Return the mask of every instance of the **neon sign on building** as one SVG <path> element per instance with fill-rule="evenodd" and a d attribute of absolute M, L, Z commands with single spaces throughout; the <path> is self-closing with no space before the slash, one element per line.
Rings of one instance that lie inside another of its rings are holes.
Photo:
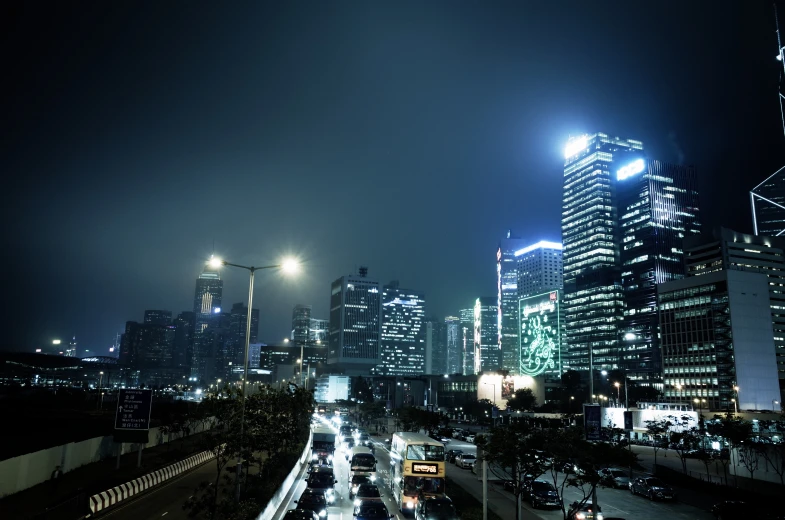
<path fill-rule="evenodd" d="M 645 168 L 645 164 L 644 160 L 639 158 L 635 160 L 621 168 L 617 172 L 617 180 L 623 180 L 642 172 Z"/>
<path fill-rule="evenodd" d="M 560 353 L 561 349 L 561 330 L 559 316 L 559 309 L 560 303 L 558 291 L 551 291 L 540 295 L 519 299 L 519 305 L 520 335 L 519 333 L 520 355 L 519 371 L 521 375 L 536 376 L 546 371 L 560 371 L 561 365 Z"/>

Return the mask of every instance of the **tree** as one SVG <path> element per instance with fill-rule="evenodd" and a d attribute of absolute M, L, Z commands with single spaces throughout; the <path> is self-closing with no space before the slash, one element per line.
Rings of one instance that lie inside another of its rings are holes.
<path fill-rule="evenodd" d="M 515 391 L 515 392 L 507 402 L 507 410 L 522 411 L 532 410 L 537 404 L 537 400 L 531 388 L 523 388 Z"/>
<path fill-rule="evenodd" d="M 670 421 L 669 432 L 670 432 L 669 439 L 682 464 L 683 472 L 687 473 L 686 464 L 687 453 L 698 447 L 702 438 L 697 428 L 690 424 L 695 420 L 689 415 L 685 414 L 679 417 L 670 415 L 666 417 Z"/>
<path fill-rule="evenodd" d="M 478 451 L 488 464 L 488 468 L 498 477 L 507 480 L 512 480 L 514 484 L 513 491 L 516 497 L 516 518 L 520 519 L 522 513 L 520 501 L 524 477 L 537 478 L 545 473 L 547 464 L 542 451 L 546 442 L 546 437 L 542 430 L 536 430 L 527 422 L 520 421 L 509 425 L 502 425 L 494 428 L 490 431 L 490 435 L 483 435 L 477 439 Z"/>
<path fill-rule="evenodd" d="M 366 379 L 362 377 L 357 377 L 353 379 L 352 392 L 352 396 L 359 402 L 372 402 L 374 398 L 373 397 L 373 393 Z"/>
<path fill-rule="evenodd" d="M 744 420 L 729 412 L 722 416 L 715 415 L 714 420 L 709 422 L 707 426 L 709 433 L 722 437 L 728 443 L 729 451 L 729 456 L 726 458 L 721 457 L 720 460 L 723 466 L 725 476 L 726 484 L 728 479 L 728 468 L 731 463 L 736 461 L 738 448 L 752 436 L 752 422 Z"/>
<path fill-rule="evenodd" d="M 475 401 L 469 401 L 463 405 L 464 412 L 467 416 L 472 417 L 476 420 L 483 420 L 491 414 L 493 405 L 489 399 L 482 399 Z"/>
<path fill-rule="evenodd" d="M 650 420 L 644 421 L 647 434 L 651 436 L 655 441 L 653 445 L 654 453 L 654 464 L 656 467 L 657 461 L 657 453 L 661 446 L 658 443 L 658 438 L 665 436 L 669 431 L 672 425 L 672 423 L 666 419 L 662 419 L 658 420 Z"/>

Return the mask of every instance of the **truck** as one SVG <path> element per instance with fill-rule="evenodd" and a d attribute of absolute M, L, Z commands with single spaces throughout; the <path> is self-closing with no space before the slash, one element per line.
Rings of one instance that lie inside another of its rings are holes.
<path fill-rule="evenodd" d="M 336 434 L 334 430 L 327 426 L 318 426 L 313 430 L 312 447 L 312 460 L 327 459 L 331 461 L 335 450 L 336 442 Z"/>

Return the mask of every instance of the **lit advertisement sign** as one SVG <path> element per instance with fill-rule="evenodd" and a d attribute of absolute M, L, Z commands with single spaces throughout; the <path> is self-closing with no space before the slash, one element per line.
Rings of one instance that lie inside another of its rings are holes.
<path fill-rule="evenodd" d="M 501 399 L 507 400 L 511 398 L 514 394 L 515 387 L 515 383 L 513 378 L 508 376 L 502 379 L 501 384 Z"/>
<path fill-rule="evenodd" d="M 521 375 L 536 376 L 541 374 L 547 370 L 554 371 L 560 370 L 560 358 L 561 340 L 559 315 L 560 311 L 559 291 L 552 291 L 540 295 L 519 299 L 520 343 L 520 359 L 519 370 Z"/>
<path fill-rule="evenodd" d="M 438 464 L 414 463 L 412 463 L 412 474 L 421 474 L 438 475 Z"/>
<path fill-rule="evenodd" d="M 642 172 L 645 168 L 645 163 L 643 159 L 640 158 L 635 160 L 624 166 L 617 171 L 617 180 L 623 180 L 638 174 Z"/>

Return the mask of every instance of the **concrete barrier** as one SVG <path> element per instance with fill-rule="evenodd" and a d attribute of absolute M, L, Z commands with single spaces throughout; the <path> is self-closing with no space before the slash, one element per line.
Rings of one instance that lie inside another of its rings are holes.
<path fill-rule="evenodd" d="M 311 432 L 302 454 L 298 461 L 282 484 L 267 504 L 263 511 L 258 515 L 257 520 L 272 520 L 281 505 L 295 483 L 300 472 L 310 459 L 312 451 L 311 449 L 313 432 Z"/>
<path fill-rule="evenodd" d="M 120 502 L 159 484 L 215 457 L 212 451 L 205 451 L 171 465 L 105 491 L 91 496 L 89 500 L 89 506 L 91 513 L 97 513 L 115 505 Z"/>
<path fill-rule="evenodd" d="M 0 498 L 13 494 L 48 480 L 55 468 L 59 465 L 64 474 L 84 465 L 110 458 L 116 457 L 118 448 L 113 441 L 113 436 L 109 435 L 66 444 L 46 449 L 0 461 Z M 143 446 L 147 448 L 178 440 L 181 436 L 170 436 L 162 432 L 159 427 L 149 429 L 148 442 Z M 122 454 L 138 451 L 139 445 L 126 443 L 122 445 Z M 200 433 L 209 423 L 194 425 L 190 434 Z"/>

